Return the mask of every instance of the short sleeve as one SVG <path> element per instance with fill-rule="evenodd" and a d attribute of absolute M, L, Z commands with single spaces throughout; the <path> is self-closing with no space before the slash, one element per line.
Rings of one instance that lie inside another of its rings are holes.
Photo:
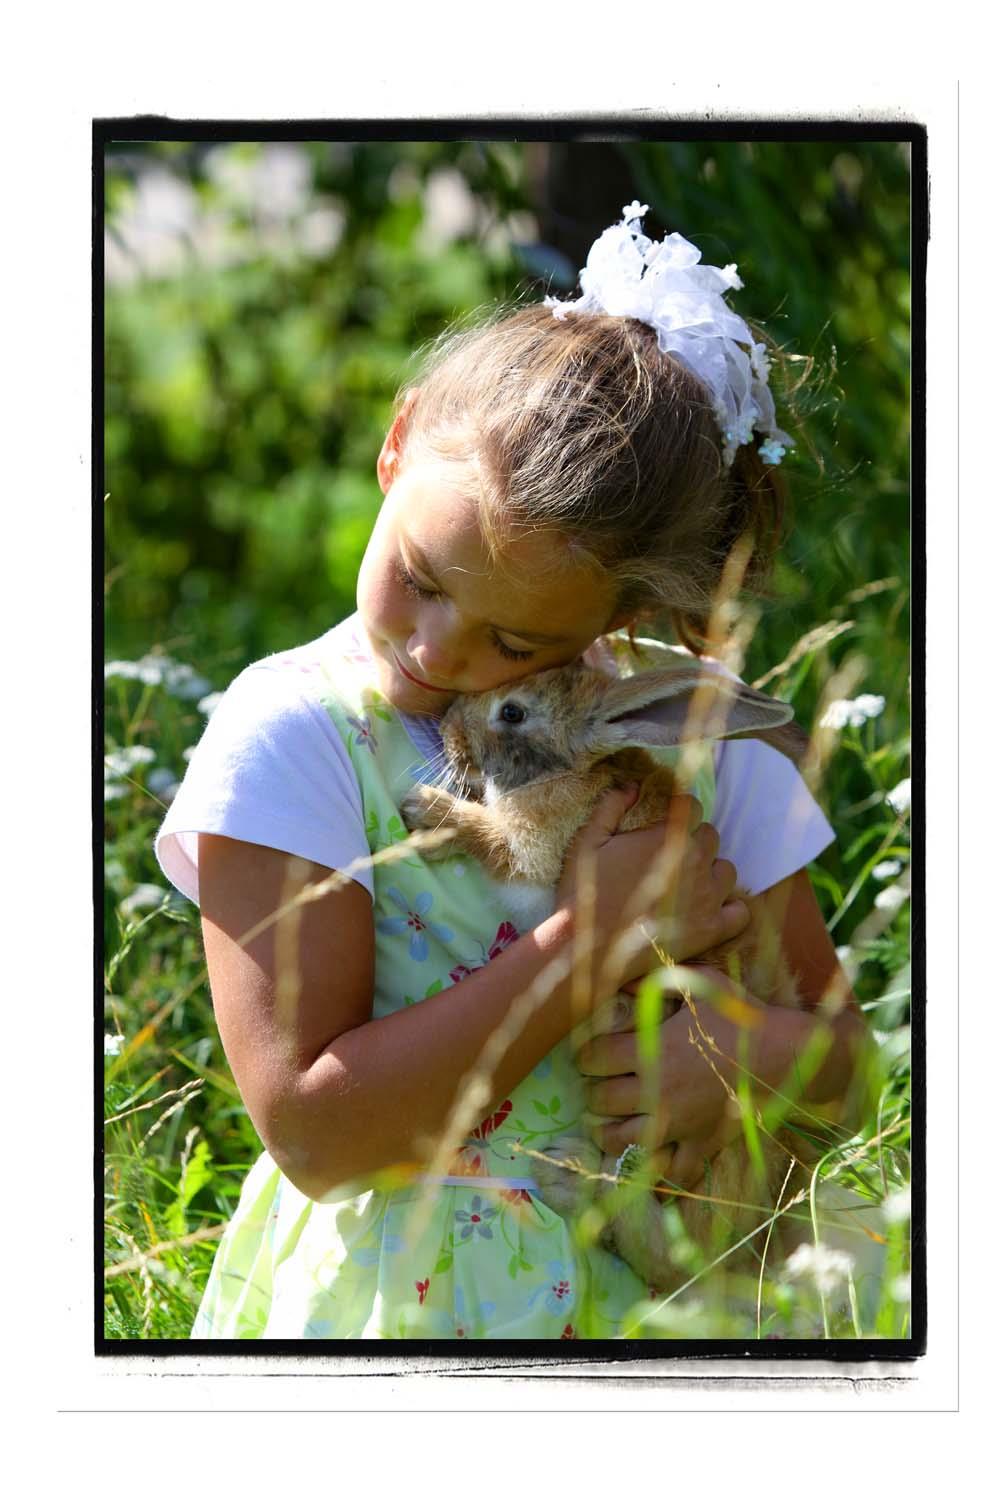
<path fill-rule="evenodd" d="M 735 864 L 740 885 L 750 894 L 757 895 L 805 866 L 835 839 L 834 831 L 790 760 L 767 744 L 751 739 L 720 741 L 715 752 L 716 796 L 712 822 L 720 836 L 720 856 Z"/>
<path fill-rule="evenodd" d="M 325 708 L 308 693 L 302 673 L 261 663 L 244 671 L 230 686 L 215 709 L 192 756 L 184 778 L 156 837 L 156 855 L 166 876 L 185 896 L 198 903 L 197 834 L 210 833 L 281 850 L 333 869 L 343 869 L 368 856 L 359 786 L 342 740 Z M 372 894 L 371 872 L 363 867 L 354 878 Z"/>
<path fill-rule="evenodd" d="M 719 740 L 714 751 L 715 797 L 710 821 L 720 835 L 720 855 L 735 864 L 741 886 L 750 894 L 757 895 L 807 865 L 835 840 L 835 833 L 790 759 L 761 741 L 750 739 Z M 583 659 L 597 669 L 612 673 L 634 666 L 625 635 L 621 633 L 596 641 Z M 642 639 L 636 644 L 653 655 L 666 651 L 690 658 L 688 650 Z M 715 658 L 702 657 L 701 666 L 737 681 L 742 679 Z"/>

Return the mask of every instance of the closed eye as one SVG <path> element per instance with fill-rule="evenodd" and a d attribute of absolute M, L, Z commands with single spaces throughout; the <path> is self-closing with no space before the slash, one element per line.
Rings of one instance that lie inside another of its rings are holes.
<path fill-rule="evenodd" d="M 405 567 L 402 562 L 397 560 L 395 566 L 395 572 L 397 581 L 404 590 L 413 596 L 426 599 L 437 597 L 439 591 L 422 585 Z"/>
<path fill-rule="evenodd" d="M 510 647 L 495 634 L 491 637 L 494 645 L 502 657 L 511 660 L 527 660 L 534 656 L 535 652 L 531 650 L 520 650 Z"/>
<path fill-rule="evenodd" d="M 398 584 L 411 596 L 426 599 L 440 597 L 440 590 L 423 585 L 405 566 L 398 558 L 395 563 L 395 573 Z M 507 644 L 493 631 L 491 637 L 492 643 L 500 655 L 509 660 L 521 661 L 531 659 L 536 653 L 532 650 L 515 649 Z"/>

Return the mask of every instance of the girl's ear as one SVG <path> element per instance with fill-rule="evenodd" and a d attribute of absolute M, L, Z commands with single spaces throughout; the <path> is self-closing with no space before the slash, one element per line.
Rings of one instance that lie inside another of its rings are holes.
<path fill-rule="evenodd" d="M 377 474 L 382 493 L 386 494 L 398 475 L 412 412 L 419 394 L 419 388 L 413 388 L 406 393 L 402 407 L 394 419 L 383 443 L 377 462 Z"/>
<path fill-rule="evenodd" d="M 607 753 L 626 746 L 671 747 L 698 740 L 746 737 L 759 738 L 797 763 L 808 745 L 808 737 L 793 721 L 793 708 L 704 666 L 685 662 L 672 669 L 645 672 L 610 683 L 585 732 L 585 749 Z"/>

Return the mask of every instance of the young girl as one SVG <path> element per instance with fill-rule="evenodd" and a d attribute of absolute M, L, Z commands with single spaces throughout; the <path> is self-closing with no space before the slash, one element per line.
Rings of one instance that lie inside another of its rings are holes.
<path fill-rule="evenodd" d="M 217 707 L 157 839 L 164 872 L 199 905 L 220 1036 L 248 1111 L 267 1149 L 253 1168 L 221 1245 L 192 1334 L 197 1338 L 560 1338 L 620 1336 L 647 1290 L 624 1262 L 579 1238 L 534 1192 L 530 1156 L 589 1120 L 604 1149 L 621 1150 L 643 1130 L 635 1033 L 597 1036 L 574 1057 L 567 1039 L 581 1012 L 658 964 L 650 947 L 611 966 L 611 942 L 641 873 L 669 838 L 679 847 L 673 875 L 642 914 L 672 917 L 673 956 L 681 962 L 742 931 L 749 912 L 732 894 L 737 879 L 772 918 L 809 1007 L 836 988 L 847 1001 L 829 1023 L 833 1040 L 805 1098 L 819 1105 L 844 1095 L 863 1031 L 804 869 L 833 835 L 791 764 L 755 741 L 725 741 L 667 826 L 616 834 L 632 793 L 609 793 L 570 850 L 551 919 L 520 933 L 475 865 L 461 858 L 388 857 L 405 836 L 398 808 L 412 781 L 440 775 L 439 717 L 457 694 L 482 691 L 584 656 L 609 670 L 632 670 L 670 649 L 648 641 L 631 656 L 629 638 L 643 618 L 666 609 L 693 651 L 736 542 L 754 541 L 748 579 L 764 575 L 781 512 L 774 468 L 789 440 L 776 428 L 763 348 L 721 299 L 737 275 L 698 264 L 699 252 L 676 234 L 652 246 L 634 204 L 593 246 L 577 304 L 536 304 L 446 341 L 418 386 L 404 393 L 377 462 L 384 501 L 360 570 L 356 614 L 313 643 L 248 667 Z M 697 1186 L 706 1161 L 737 1133 L 723 1082 L 690 1044 L 684 1012 L 660 1028 L 657 1139 L 675 1144 L 671 1181 Z M 780 1087 L 820 1024 L 814 1015 L 767 1008 L 741 992 L 757 1023 L 748 1034 L 713 1011 L 712 1034 L 729 1059 L 751 1038 L 750 1069 L 766 1086 Z M 570 966 L 582 917 L 576 877 L 583 859 L 593 874 L 588 916 L 605 970 L 603 991 L 591 993 Z"/>

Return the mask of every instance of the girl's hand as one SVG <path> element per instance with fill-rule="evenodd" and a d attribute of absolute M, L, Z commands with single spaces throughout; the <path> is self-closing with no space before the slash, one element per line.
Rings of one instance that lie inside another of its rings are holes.
<path fill-rule="evenodd" d="M 715 1044 L 714 1048 L 700 1033 L 686 1004 L 659 1027 L 655 1062 L 640 1061 L 637 1031 L 620 1029 L 589 1039 L 579 1050 L 576 1063 L 585 1077 L 588 1107 L 593 1114 L 610 1118 L 594 1127 L 592 1134 L 605 1152 L 617 1155 L 635 1141 L 658 1153 L 660 1173 L 678 1187 L 691 1188 L 702 1179 L 705 1163 L 743 1133 L 739 1110 L 727 1089 L 736 1090 L 741 1058 L 753 1038 L 753 1058 L 748 1065 L 754 1073 L 759 1063 L 758 1033 L 780 1023 L 786 1014 L 759 1004 L 721 972 L 698 965 L 701 975 L 716 980 L 723 991 L 738 1002 L 743 1024 L 738 1024 L 707 1003 L 696 1003 L 701 1028 Z M 656 1094 L 655 1114 L 646 1114 L 651 1090 Z M 628 1024 L 624 1016 L 617 1017 L 616 1026 Z M 655 1069 L 655 1080 L 649 1080 L 649 1068 Z"/>
<path fill-rule="evenodd" d="M 666 821 L 645 829 L 617 833 L 621 819 L 638 795 L 637 787 L 607 792 L 569 848 L 557 894 L 557 911 L 569 906 L 582 921 L 587 921 L 585 890 L 592 883 L 592 919 L 598 949 L 608 963 L 614 937 L 640 922 L 651 937 L 660 928 L 659 942 L 678 963 L 738 935 L 750 919 L 745 902 L 731 899 L 737 873 L 732 863 L 717 858 L 719 842 L 715 828 L 701 821 L 701 804 L 693 797 L 681 794 L 672 799 Z M 606 968 L 603 975 L 609 991 L 643 975 L 662 962 L 649 940 L 637 943 Z M 642 893 L 645 875 L 665 854 L 667 858 L 661 880 Z"/>

